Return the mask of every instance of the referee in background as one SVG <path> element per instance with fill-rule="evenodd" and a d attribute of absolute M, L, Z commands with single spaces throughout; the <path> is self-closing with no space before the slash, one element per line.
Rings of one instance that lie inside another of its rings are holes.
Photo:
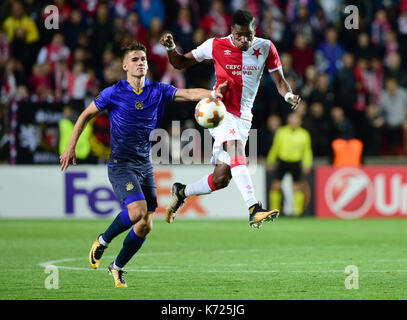
<path fill-rule="evenodd" d="M 301 127 L 302 120 L 300 114 L 294 112 L 289 115 L 287 119 L 287 125 L 281 127 L 277 131 L 267 157 L 267 166 L 268 172 L 272 172 L 272 181 L 269 196 L 270 206 L 277 209 L 280 208 L 282 199 L 281 188 L 281 181 L 286 173 L 291 173 L 294 183 L 294 215 L 298 216 L 302 214 L 304 207 L 304 193 L 301 187 L 302 175 L 309 174 L 312 164 L 312 151 L 310 135 L 307 130 Z"/>

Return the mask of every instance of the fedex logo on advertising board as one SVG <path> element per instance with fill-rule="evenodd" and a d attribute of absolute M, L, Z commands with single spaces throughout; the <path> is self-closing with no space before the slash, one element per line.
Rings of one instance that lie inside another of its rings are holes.
<path fill-rule="evenodd" d="M 88 172 L 67 172 L 65 176 L 65 214 L 75 214 L 75 199 L 81 196 L 85 197 L 87 199 L 88 207 L 93 213 L 101 215 L 111 214 L 121 208 L 119 200 L 115 196 L 111 188 L 104 186 L 100 186 L 92 188 L 88 188 L 84 186 L 78 186 L 78 182 L 83 182 L 88 180 Z"/>
<path fill-rule="evenodd" d="M 64 181 L 65 193 L 65 213 L 67 216 L 87 213 L 103 216 L 117 213 L 121 211 L 122 205 L 116 197 L 110 185 L 106 183 L 107 176 L 103 176 L 102 181 L 99 174 L 91 178 L 92 171 L 85 171 L 80 171 L 66 172 Z M 155 177 L 157 189 L 157 200 L 158 206 L 155 213 L 161 214 L 165 214 L 166 210 L 166 206 L 170 196 L 171 190 L 171 184 L 173 180 L 173 173 L 169 170 L 156 170 Z M 197 215 L 207 216 L 207 211 L 200 201 L 200 197 L 188 197 L 188 200 L 180 210 L 180 215 L 194 211 Z"/>
<path fill-rule="evenodd" d="M 376 166 L 360 168 L 348 167 L 341 168 L 325 167 L 323 166 L 316 169 L 316 204 L 317 216 L 322 217 L 339 217 L 345 219 L 353 219 L 363 217 L 407 217 L 407 167 L 396 167 Z"/>

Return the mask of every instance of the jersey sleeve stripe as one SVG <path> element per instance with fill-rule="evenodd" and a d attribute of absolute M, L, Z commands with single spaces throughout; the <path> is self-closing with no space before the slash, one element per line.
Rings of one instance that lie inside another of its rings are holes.
<path fill-rule="evenodd" d="M 282 69 L 282 66 L 280 66 L 273 69 L 270 69 L 268 70 L 269 72 L 273 72 L 279 69 Z"/>
<path fill-rule="evenodd" d="M 100 105 L 99 107 L 96 100 L 94 100 L 94 103 L 96 107 L 99 111 L 103 111 L 102 110 L 100 107 Z"/>
<path fill-rule="evenodd" d="M 177 90 L 178 92 L 178 87 L 177 89 L 176 87 L 172 95 L 171 100 L 172 101 L 174 101 Z"/>

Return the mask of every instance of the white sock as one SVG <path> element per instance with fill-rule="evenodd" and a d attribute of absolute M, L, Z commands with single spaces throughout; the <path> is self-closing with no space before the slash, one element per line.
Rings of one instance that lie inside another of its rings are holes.
<path fill-rule="evenodd" d="M 208 177 L 212 175 L 208 175 L 195 182 L 191 184 L 189 184 L 185 187 L 184 194 L 187 197 L 193 195 L 199 195 L 208 194 L 212 192 L 213 191 L 209 185 L 208 181 Z"/>
<path fill-rule="evenodd" d="M 123 268 L 118 267 L 115 263 L 114 261 L 113 266 L 113 268 L 120 271 L 121 270 L 123 270 Z"/>
<path fill-rule="evenodd" d="M 242 196 L 248 208 L 257 203 L 257 201 L 255 197 L 254 188 L 250 175 L 249 171 L 246 165 L 238 165 L 231 168 L 232 177 Z"/>
<path fill-rule="evenodd" d="M 100 236 L 99 236 L 98 240 L 100 243 L 101 244 L 106 247 L 108 247 L 109 243 L 108 243 L 104 240 L 102 235 Z"/>

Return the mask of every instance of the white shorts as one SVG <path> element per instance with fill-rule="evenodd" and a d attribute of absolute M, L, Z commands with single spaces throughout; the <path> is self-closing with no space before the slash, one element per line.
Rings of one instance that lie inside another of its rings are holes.
<path fill-rule="evenodd" d="M 230 159 L 229 155 L 223 148 L 223 144 L 228 141 L 238 140 L 242 141 L 244 147 L 245 146 L 248 138 L 251 127 L 252 121 L 244 120 L 226 111 L 226 116 L 222 124 L 215 128 L 209 130 L 210 133 L 214 139 L 214 141 L 211 162 L 214 166 L 218 160 L 229 165 L 230 165 Z"/>

